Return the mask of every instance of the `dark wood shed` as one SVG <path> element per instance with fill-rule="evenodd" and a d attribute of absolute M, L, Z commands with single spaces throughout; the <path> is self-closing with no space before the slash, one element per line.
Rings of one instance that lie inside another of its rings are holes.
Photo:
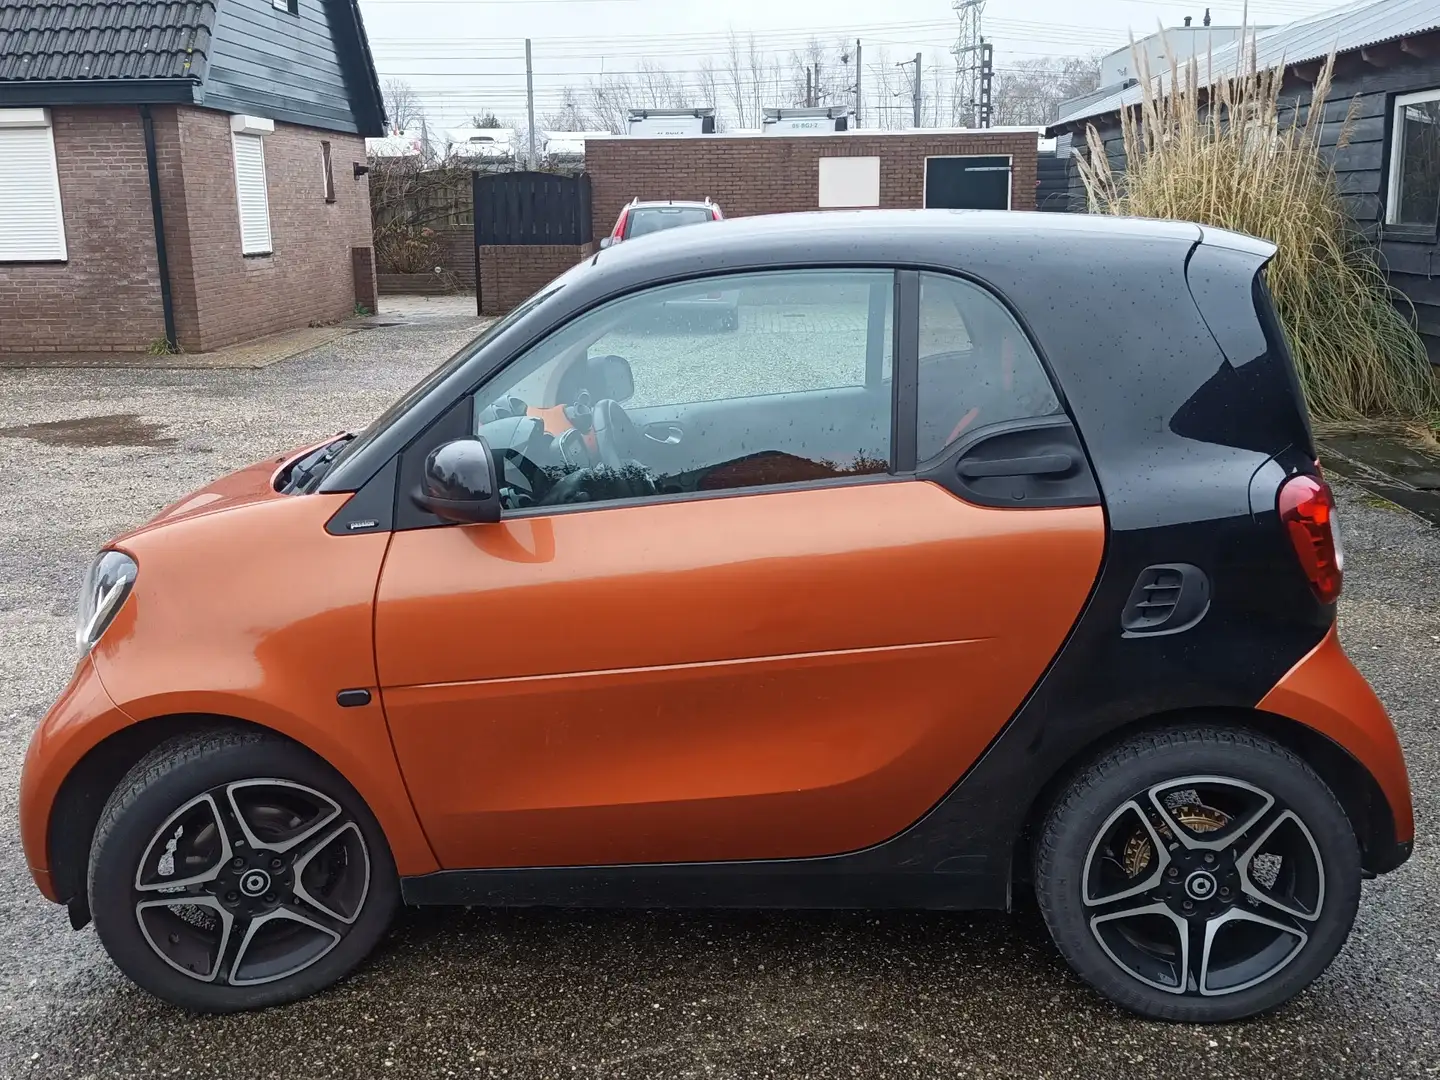
<path fill-rule="evenodd" d="M 1336 62 L 1321 141 L 1329 150 L 1343 199 L 1359 226 L 1375 244 L 1392 284 L 1414 304 L 1419 326 L 1433 362 L 1440 364 L 1440 5 L 1433 0 L 1369 0 L 1258 33 L 1253 40 L 1254 58 L 1261 68 L 1285 64 L 1283 97 L 1303 109 L 1325 58 L 1334 50 Z M 1130 85 L 1078 101 L 1046 134 L 1071 137 L 1076 152 L 1084 152 L 1087 129 L 1093 127 L 1103 143 L 1112 171 L 1125 169 L 1120 115 L 1141 101 L 1142 87 Z M 1237 71 L 1243 62 L 1236 44 L 1216 52 L 1207 62 L 1215 72 Z M 1070 209 L 1083 212 L 1087 202 L 1073 160 L 1068 170 Z M 1353 116 L 1346 145 L 1339 145 L 1347 116 Z"/>

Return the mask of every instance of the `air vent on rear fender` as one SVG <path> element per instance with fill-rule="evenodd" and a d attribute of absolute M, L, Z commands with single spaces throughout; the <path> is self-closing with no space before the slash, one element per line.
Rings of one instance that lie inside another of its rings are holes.
<path fill-rule="evenodd" d="M 1210 599 L 1210 584 L 1204 572 L 1192 564 L 1177 563 L 1149 565 L 1139 576 L 1122 613 L 1121 622 L 1126 637 L 1172 634 L 1190 629 L 1202 619 L 1208 610 Z"/>

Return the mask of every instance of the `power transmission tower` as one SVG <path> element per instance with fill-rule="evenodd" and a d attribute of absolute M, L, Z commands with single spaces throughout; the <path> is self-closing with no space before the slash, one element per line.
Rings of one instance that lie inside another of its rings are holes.
<path fill-rule="evenodd" d="M 952 0 L 952 6 L 959 19 L 958 37 L 952 51 L 956 59 L 955 107 L 958 114 L 953 119 L 967 126 L 982 126 L 980 114 L 984 79 L 982 17 L 986 0 Z"/>
<path fill-rule="evenodd" d="M 980 128 L 989 129 L 992 125 L 993 54 L 993 44 L 983 40 L 980 54 L 982 59 L 981 67 L 980 90 L 977 109 Z"/>

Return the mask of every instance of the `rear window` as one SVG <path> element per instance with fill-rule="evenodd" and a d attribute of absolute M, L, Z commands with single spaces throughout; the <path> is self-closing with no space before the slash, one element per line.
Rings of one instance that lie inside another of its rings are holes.
<path fill-rule="evenodd" d="M 968 433 L 985 426 L 1023 418 L 1044 417 L 1060 412 L 1060 403 L 1040 361 L 1020 327 L 996 298 L 970 282 L 940 274 L 920 273 L 918 413 L 918 461 L 936 457 Z"/>
<path fill-rule="evenodd" d="M 625 238 L 631 238 L 675 227 L 713 221 L 712 211 L 706 207 L 643 207 L 631 210 L 627 220 Z"/>

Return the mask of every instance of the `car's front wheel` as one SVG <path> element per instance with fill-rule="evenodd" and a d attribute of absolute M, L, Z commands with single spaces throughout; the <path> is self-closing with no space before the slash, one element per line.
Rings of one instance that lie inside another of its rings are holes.
<path fill-rule="evenodd" d="M 227 731 L 189 734 L 163 743 L 130 770 L 109 798 L 96 829 L 89 865 L 89 900 L 97 932 L 110 957 L 134 982 L 163 999 L 199 1012 L 227 1012 L 285 1002 L 310 994 L 339 979 L 368 954 L 387 928 L 398 900 L 398 883 L 391 855 L 378 824 L 350 785 L 305 749 L 282 739 L 253 732 Z"/>
<path fill-rule="evenodd" d="M 1215 727 L 1189 727 L 1145 733 L 1114 748 L 1077 777 L 1052 808 L 1035 849 L 1035 890 L 1044 918 L 1061 952 L 1081 978 L 1107 998 L 1146 1017 L 1191 1022 L 1233 1021 L 1285 1003 L 1324 971 L 1344 943 L 1355 917 L 1362 873 L 1352 824 L 1322 778 L 1289 750 L 1253 732 Z"/>

